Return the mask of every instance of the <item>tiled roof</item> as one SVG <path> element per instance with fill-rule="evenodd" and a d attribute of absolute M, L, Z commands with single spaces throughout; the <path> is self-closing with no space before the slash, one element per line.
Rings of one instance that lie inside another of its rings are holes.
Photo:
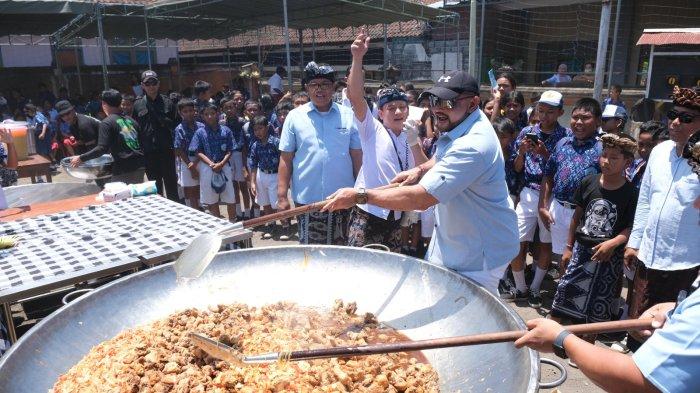
<path fill-rule="evenodd" d="M 313 40 L 317 45 L 322 44 L 345 43 L 353 39 L 358 32 L 358 28 L 347 28 L 307 29 L 303 31 L 303 41 L 305 46 L 310 46 Z M 395 22 L 387 25 L 387 37 L 391 38 L 402 37 L 414 37 L 422 35 L 426 29 L 425 22 L 413 20 L 404 22 Z M 196 40 L 192 41 L 182 40 L 178 43 L 180 52 L 204 51 L 222 49 L 227 47 L 226 40 L 210 39 L 212 40 Z M 268 26 L 260 29 L 260 45 L 264 47 L 286 45 L 282 27 L 274 26 Z M 258 35 L 256 31 L 252 31 L 230 37 L 228 43 L 231 48 L 258 48 Z M 383 36 L 383 25 L 373 25 L 366 27 L 370 35 L 375 40 L 381 40 Z M 297 45 L 299 41 L 298 31 L 290 29 L 289 33 L 291 45 Z"/>
<path fill-rule="evenodd" d="M 676 44 L 689 45 L 700 45 L 700 29 L 693 29 L 699 31 L 683 31 L 667 32 L 663 31 L 659 32 L 644 32 L 641 36 L 636 45 L 672 45 Z"/>

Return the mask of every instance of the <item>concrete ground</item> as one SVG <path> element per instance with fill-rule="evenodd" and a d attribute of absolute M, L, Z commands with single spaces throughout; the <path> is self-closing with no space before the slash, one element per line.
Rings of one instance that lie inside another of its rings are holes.
<path fill-rule="evenodd" d="M 568 379 L 558 388 L 558 392 L 567 393 L 586 393 L 603 392 L 578 370 L 569 366 L 566 361 L 563 361 L 552 354 L 544 354 L 543 357 L 553 359 L 564 365 L 568 373 Z M 556 283 L 547 277 L 543 285 L 543 290 L 544 306 L 539 309 L 535 309 L 528 306 L 527 302 L 507 303 L 525 320 L 543 317 L 549 312 Z M 263 233 L 261 230 L 255 230 L 253 238 L 253 246 L 257 247 L 290 244 L 298 244 L 298 240 L 295 234 L 290 231 L 291 239 L 287 241 L 282 241 L 278 239 L 282 232 L 281 228 L 278 226 L 273 233 L 273 239 L 262 239 Z M 542 365 L 541 380 L 545 382 L 554 380 L 559 376 L 558 371 L 550 366 Z M 53 182 L 75 182 L 76 180 L 65 174 L 60 170 L 53 176 Z M 28 184 L 30 179 L 20 179 L 19 184 Z M 551 389 L 542 389 L 543 392 L 556 391 Z M 221 210 L 225 213 L 225 209 Z M 295 228 L 294 224 L 291 228 Z M 596 345 L 603 345 L 599 343 Z"/>

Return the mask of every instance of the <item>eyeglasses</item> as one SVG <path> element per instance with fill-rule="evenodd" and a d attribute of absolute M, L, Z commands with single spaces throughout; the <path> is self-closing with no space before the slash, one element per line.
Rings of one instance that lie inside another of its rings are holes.
<path fill-rule="evenodd" d="M 306 86 L 310 89 L 315 90 L 320 89 L 325 90 L 329 90 L 333 87 L 333 83 L 328 82 L 324 83 L 311 82 L 313 83 L 308 83 Z"/>
<path fill-rule="evenodd" d="M 156 81 L 151 80 L 151 81 L 144 82 L 142 83 L 146 86 L 154 86 L 158 85 L 158 83 L 160 82 Z"/>
<path fill-rule="evenodd" d="M 674 110 L 670 110 L 667 114 L 668 119 L 672 121 L 676 120 L 674 119 L 679 119 L 680 122 L 683 123 L 687 124 L 692 123 L 697 116 L 686 112 L 681 112 Z"/>
<path fill-rule="evenodd" d="M 456 105 L 457 102 L 466 99 L 473 98 L 474 95 L 459 97 L 450 100 L 442 99 L 432 94 L 428 96 L 428 101 L 430 108 L 449 109 L 453 109 Z"/>

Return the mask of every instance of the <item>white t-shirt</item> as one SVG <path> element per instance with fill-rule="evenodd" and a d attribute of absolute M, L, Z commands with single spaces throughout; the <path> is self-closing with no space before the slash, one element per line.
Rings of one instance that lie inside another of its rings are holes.
<path fill-rule="evenodd" d="M 369 189 L 387 185 L 399 172 L 415 167 L 415 161 L 407 142 L 406 132 L 398 135 L 389 130 L 367 110 L 364 121 L 360 121 L 354 117 L 361 143 L 363 153 L 362 160 L 362 166 L 358 174 L 355 184 L 356 189 L 363 187 Z M 358 206 L 359 208 L 375 216 L 386 219 L 390 210 L 367 204 Z M 401 212 L 395 212 L 395 218 L 400 220 Z"/>
<path fill-rule="evenodd" d="M 341 92 L 342 101 L 340 104 L 349 108 L 352 108 L 352 104 L 347 96 L 347 88 L 343 88 Z M 378 113 L 378 109 L 377 105 L 374 101 L 372 104 L 371 111 L 372 115 L 375 119 L 379 119 Z"/>
<path fill-rule="evenodd" d="M 283 82 L 282 78 L 279 74 L 275 73 L 269 78 L 268 83 L 268 84 L 270 88 L 270 93 L 273 94 L 278 94 L 278 93 L 283 91 Z M 278 90 L 278 92 L 276 91 L 274 90 Z"/>

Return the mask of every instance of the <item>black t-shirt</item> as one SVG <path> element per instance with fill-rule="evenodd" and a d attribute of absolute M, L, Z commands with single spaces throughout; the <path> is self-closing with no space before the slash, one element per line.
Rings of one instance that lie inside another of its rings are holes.
<path fill-rule="evenodd" d="M 69 126 L 70 133 L 79 141 L 83 142 L 85 146 L 81 146 L 78 150 L 78 152 L 84 152 L 91 149 L 97 141 L 99 132 L 100 121 L 92 117 L 82 114 L 76 113 L 76 122 Z"/>
<path fill-rule="evenodd" d="M 613 238 L 625 229 L 632 226 L 636 208 L 638 192 L 632 183 L 626 181 L 624 185 L 617 189 L 613 190 L 604 189 L 600 184 L 601 173 L 588 176 L 582 180 L 574 195 L 574 201 L 576 205 L 584 209 L 584 214 L 576 230 L 576 240 L 583 245 L 591 247 Z"/>
<path fill-rule="evenodd" d="M 114 159 L 113 174 L 116 175 L 129 172 L 144 167 L 144 161 L 143 152 L 139 140 L 139 127 L 135 120 L 127 116 L 112 114 L 105 118 L 100 125 L 97 146 L 87 153 L 80 156 L 83 161 L 98 157 L 105 153 L 110 152 Z"/>

